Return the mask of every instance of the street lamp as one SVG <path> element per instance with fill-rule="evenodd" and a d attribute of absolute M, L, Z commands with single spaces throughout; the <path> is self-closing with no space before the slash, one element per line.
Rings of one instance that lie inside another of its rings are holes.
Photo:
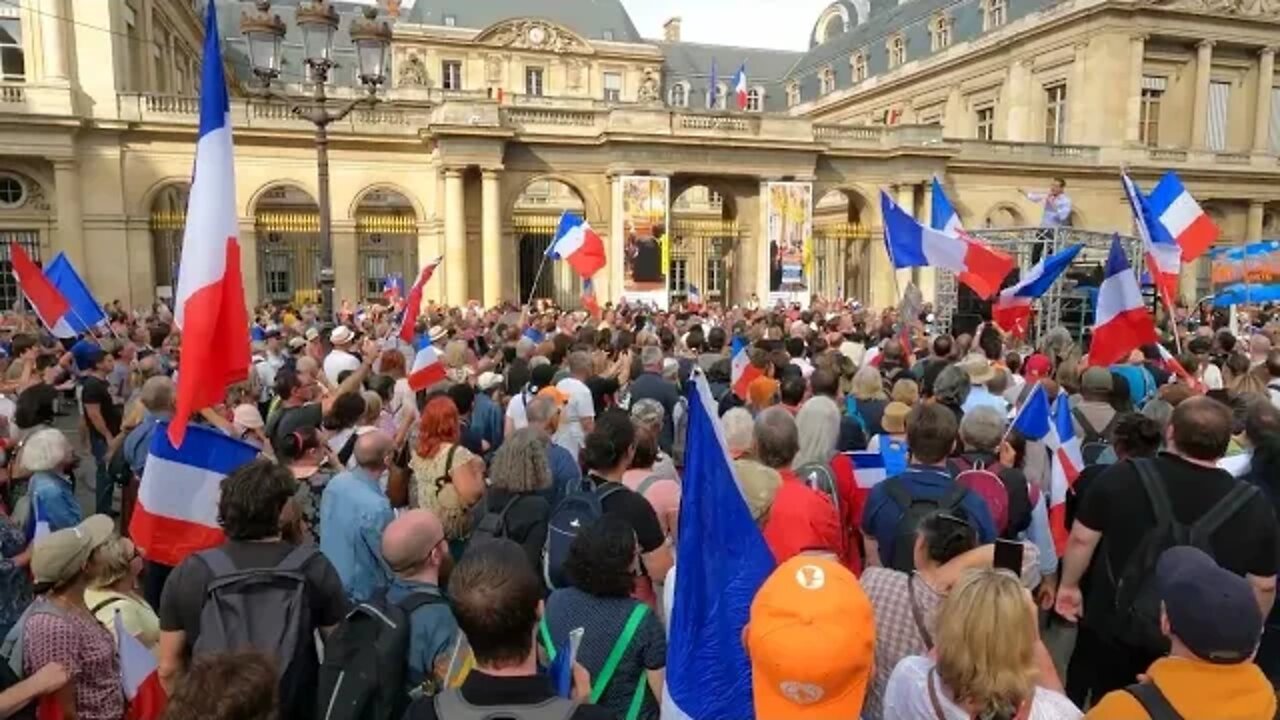
<path fill-rule="evenodd" d="M 271 83 L 280 76 L 282 44 L 287 28 L 279 16 L 272 13 L 269 0 L 257 0 L 256 11 L 242 14 L 240 29 L 247 39 L 251 64 L 260 85 L 252 90 L 255 94 L 283 101 L 292 113 L 314 124 L 317 161 L 319 228 L 321 239 L 321 266 L 319 284 L 324 317 L 333 318 L 335 309 L 328 152 L 328 126 L 343 119 L 359 105 L 378 103 L 377 91 L 386 81 L 387 59 L 392 33 L 388 23 L 378 21 L 376 7 L 364 7 L 362 16 L 351 23 L 350 36 L 356 47 L 359 79 L 367 92 L 332 111 L 328 109 L 326 88 L 331 72 L 337 65 L 333 59 L 333 41 L 340 22 L 337 12 L 327 0 L 315 0 L 298 8 L 294 16 L 302 36 L 305 65 L 309 71 L 308 81 L 313 84 L 310 98 L 296 100 L 273 88 Z"/>

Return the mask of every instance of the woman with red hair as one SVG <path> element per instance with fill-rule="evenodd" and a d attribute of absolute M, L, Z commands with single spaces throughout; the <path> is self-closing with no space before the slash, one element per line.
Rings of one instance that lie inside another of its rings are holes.
<path fill-rule="evenodd" d="M 409 503 L 411 507 L 429 509 L 440 519 L 452 549 L 459 549 L 471 530 L 471 509 L 484 495 L 484 461 L 460 444 L 461 425 L 458 410 L 451 398 L 445 395 L 438 395 L 428 400 L 421 414 L 417 444 L 410 464 L 414 479 L 410 484 Z"/>

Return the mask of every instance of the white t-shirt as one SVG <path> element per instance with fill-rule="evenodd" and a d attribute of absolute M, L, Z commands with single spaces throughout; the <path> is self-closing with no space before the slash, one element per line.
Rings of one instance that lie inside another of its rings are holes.
<path fill-rule="evenodd" d="M 576 459 L 584 443 L 586 434 L 582 421 L 586 419 L 594 419 L 595 413 L 593 396 L 589 388 L 581 381 L 571 376 L 560 381 L 556 386 L 568 399 L 562 411 L 561 422 L 554 438 L 555 442 L 566 449 Z"/>
<path fill-rule="evenodd" d="M 1218 467 L 1229 472 L 1234 477 L 1239 478 L 1249 473 L 1251 469 L 1251 465 L 1252 453 L 1241 453 L 1239 454 L 1223 458 L 1218 461 Z"/>
<path fill-rule="evenodd" d="M 515 430 L 519 430 L 525 428 L 528 424 L 526 410 L 525 393 L 522 391 L 510 399 L 505 413 L 505 417 L 511 419 Z"/>
<path fill-rule="evenodd" d="M 928 677 L 934 665 L 934 660 L 919 656 L 910 656 L 901 660 L 893 670 L 885 690 L 883 717 L 898 720 L 937 720 L 928 692 Z M 1081 711 L 1063 694 L 1036 686 L 1030 713 L 1029 720 L 1074 720 L 1083 717 Z M 935 676 L 934 680 L 939 702 L 946 720 L 969 720 L 970 716 L 952 701 L 949 690 L 942 686 L 940 679 Z"/>
<path fill-rule="evenodd" d="M 1224 388 L 1224 381 L 1221 371 L 1217 366 L 1210 362 L 1201 367 L 1199 380 L 1203 382 L 1207 390 L 1220 390 Z"/>
<path fill-rule="evenodd" d="M 325 358 L 323 365 L 323 370 L 326 377 L 331 384 L 336 387 L 339 383 L 339 375 L 346 370 L 356 371 L 361 365 L 360 360 L 353 355 L 343 350 L 334 348 Z"/>

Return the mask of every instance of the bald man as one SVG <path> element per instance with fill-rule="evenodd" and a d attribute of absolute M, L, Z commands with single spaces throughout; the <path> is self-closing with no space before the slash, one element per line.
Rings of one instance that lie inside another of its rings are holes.
<path fill-rule="evenodd" d="M 437 517 L 428 510 L 419 509 L 406 511 L 388 525 L 383 535 L 381 549 L 385 563 L 393 573 L 386 596 L 388 601 L 399 605 L 410 616 L 410 643 L 406 674 L 410 689 L 425 684 L 429 687 L 441 687 L 446 674 L 451 652 L 458 630 L 458 625 L 439 588 L 441 570 L 448 557 L 443 528 Z"/>
<path fill-rule="evenodd" d="M 393 447 L 393 439 L 379 429 L 359 436 L 353 451 L 356 467 L 341 473 L 328 482 L 323 493 L 320 510 L 320 549 L 337 570 L 348 597 L 354 602 L 365 602 L 381 595 L 388 585 L 391 576 L 381 557 L 382 532 L 395 517 L 390 502 L 381 489 L 379 481 L 386 469 Z"/>

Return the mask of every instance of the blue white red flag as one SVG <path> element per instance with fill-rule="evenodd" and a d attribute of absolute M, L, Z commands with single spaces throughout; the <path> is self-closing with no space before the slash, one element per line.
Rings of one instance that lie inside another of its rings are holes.
<path fill-rule="evenodd" d="M 954 238 L 964 231 L 958 214 L 948 199 L 938 178 L 935 176 L 932 180 L 930 227 Z"/>
<path fill-rule="evenodd" d="M 1133 217 L 1137 233 L 1143 244 L 1144 254 L 1154 284 L 1166 307 L 1172 308 L 1177 298 L 1182 258 L 1182 249 L 1172 237 L 1153 220 L 1148 202 L 1137 185 L 1126 174 L 1122 174 L 1122 182 Z"/>
<path fill-rule="evenodd" d="M 895 268 L 934 267 L 953 271 L 958 274 L 958 278 L 983 298 L 988 298 L 996 292 L 1015 264 L 1012 257 L 988 248 L 965 234 L 951 235 L 923 225 L 903 210 L 882 191 L 881 201 L 885 240 L 889 256 Z"/>
<path fill-rule="evenodd" d="M 1185 261 L 1193 260 L 1206 252 L 1218 239 L 1220 231 L 1209 215 L 1204 211 L 1185 187 L 1176 172 L 1168 171 L 1157 184 L 1147 198 L 1147 204 L 1153 223 L 1153 240 L 1160 243 L 1166 235 L 1181 248 L 1181 258 Z"/>
<path fill-rule="evenodd" d="M 384 278 L 382 289 L 383 296 L 388 300 L 393 302 L 398 300 L 404 296 L 404 280 L 402 276 L 398 274 L 391 274 Z"/>
<path fill-rule="evenodd" d="M 167 700 L 167 696 L 159 678 L 157 660 L 154 654 L 125 627 L 122 614 L 117 610 L 112 621 L 117 642 L 122 686 L 127 704 L 127 710 L 123 720 L 158 720 L 163 713 Z"/>
<path fill-rule="evenodd" d="M 746 67 L 744 62 L 733 76 L 733 88 L 739 111 L 747 110 L 749 93 L 748 89 Z"/>
<path fill-rule="evenodd" d="M 69 304 L 69 311 L 64 319 L 78 334 L 90 333 L 92 329 L 106 322 L 107 317 L 100 304 L 92 294 L 87 285 L 64 254 L 60 252 L 44 267 L 44 274 Z"/>
<path fill-rule="evenodd" d="M 1075 435 L 1069 398 L 1065 392 L 1060 392 L 1053 412 L 1055 443 L 1048 444 L 1052 453 L 1049 502 L 1049 513 L 1050 529 L 1058 555 L 1062 556 L 1065 551 L 1070 529 L 1066 525 L 1066 499 L 1068 494 L 1084 467 L 1080 439 Z"/>
<path fill-rule="evenodd" d="M 410 290 L 406 299 L 401 318 L 401 324 L 399 336 L 403 341 L 412 345 L 414 342 L 415 328 L 420 311 L 425 284 L 429 281 L 438 267 L 444 261 L 441 255 L 425 265 L 420 272 L 419 276 Z"/>
<path fill-rule="evenodd" d="M 582 278 L 590 278 L 604 266 L 606 261 L 604 244 L 601 238 L 584 218 L 574 213 L 566 211 L 561 216 L 554 240 L 547 250 L 546 255 L 554 259 L 564 259 Z"/>
<path fill-rule="evenodd" d="M 597 317 L 601 315 L 601 310 L 596 293 L 593 280 L 590 278 L 584 278 L 582 282 L 581 302 L 584 309 L 586 309 L 593 317 Z"/>
<path fill-rule="evenodd" d="M 1158 337 L 1152 316 L 1144 305 L 1138 281 L 1116 235 L 1113 240 L 1106 266 L 1104 279 L 1098 293 L 1096 318 L 1088 356 L 1089 365 L 1107 366 L 1124 361 L 1132 350 L 1147 344 L 1158 343 Z"/>
<path fill-rule="evenodd" d="M 37 315 L 52 334 L 60 338 L 75 338 L 76 332 L 69 322 L 70 304 L 67 300 L 40 270 L 21 245 L 15 242 L 8 245 L 12 269 L 18 286 Z"/>
<path fill-rule="evenodd" d="M 1005 330 L 1020 337 L 1025 336 L 1029 328 L 1033 302 L 1044 295 L 1063 272 L 1069 267 L 1082 248 L 1082 245 L 1075 245 L 1042 260 L 1030 269 L 1016 285 L 1001 291 L 992 308 L 992 318 L 995 323 Z"/>

